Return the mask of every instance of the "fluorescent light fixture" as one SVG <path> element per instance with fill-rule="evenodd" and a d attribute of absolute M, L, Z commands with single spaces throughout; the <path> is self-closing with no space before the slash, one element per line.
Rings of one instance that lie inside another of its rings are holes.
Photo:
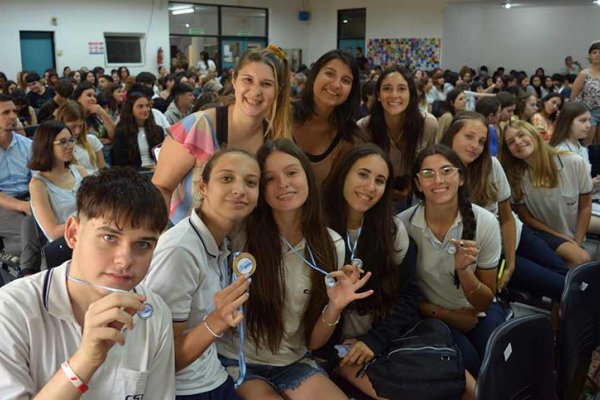
<path fill-rule="evenodd" d="M 593 3 L 597 5 L 600 5 L 600 0 L 595 0 Z"/>
<path fill-rule="evenodd" d="M 194 13 L 194 9 L 193 7 L 191 8 L 181 9 L 177 10 L 173 10 L 172 13 L 174 15 L 178 15 L 185 14 Z"/>
<path fill-rule="evenodd" d="M 504 2 L 503 7 L 508 10 L 509 9 L 513 6 L 509 3 L 505 3 Z"/>
<path fill-rule="evenodd" d="M 185 26 L 186 28 L 190 28 L 190 24 L 188 23 L 186 23 Z"/>
<path fill-rule="evenodd" d="M 343 19 L 342 23 L 343 22 L 345 24 L 347 24 L 349 22 L 348 19 Z"/>

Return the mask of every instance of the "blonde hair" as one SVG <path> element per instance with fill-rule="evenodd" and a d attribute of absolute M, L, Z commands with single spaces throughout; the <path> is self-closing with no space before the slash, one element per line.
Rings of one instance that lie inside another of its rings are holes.
<path fill-rule="evenodd" d="M 534 146 L 534 150 L 531 155 L 531 163 L 529 164 L 522 160 L 514 157 L 504 142 L 500 149 L 499 158 L 504 168 L 511 187 L 513 197 L 516 202 L 521 201 L 524 196 L 521 183 L 523 175 L 528 171 L 530 175 L 532 187 L 537 188 L 556 188 L 559 184 L 559 170 L 554 160 L 557 155 L 568 153 L 563 151 L 558 151 L 548 145 L 538 133 L 535 127 L 526 121 L 519 120 L 509 122 L 504 131 L 503 142 L 509 129 L 514 129 L 527 135 L 533 140 Z"/>
<path fill-rule="evenodd" d="M 267 65 L 272 69 L 275 79 L 275 89 L 276 97 L 271 106 L 266 118 L 269 126 L 266 135 L 269 139 L 280 139 L 282 138 L 291 139 L 291 103 L 290 99 L 291 83 L 291 74 L 290 67 L 284 52 L 277 46 L 270 44 L 266 49 L 249 49 L 242 55 L 237 65 L 233 74 L 234 79 L 237 78 L 239 71 L 246 65 L 252 62 L 261 62 Z"/>
<path fill-rule="evenodd" d="M 89 156 L 90 164 L 94 166 L 96 169 L 99 168 L 98 162 L 96 154 L 87 139 L 87 127 L 85 123 L 84 111 L 78 102 L 72 100 L 68 100 L 57 109 L 56 120 L 64 123 L 76 121 L 83 121 L 84 123 L 82 131 L 77 138 L 77 144 L 85 150 Z"/>

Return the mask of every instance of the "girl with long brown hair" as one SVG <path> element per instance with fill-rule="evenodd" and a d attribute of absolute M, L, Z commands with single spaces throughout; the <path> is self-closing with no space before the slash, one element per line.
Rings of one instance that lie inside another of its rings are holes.
<path fill-rule="evenodd" d="M 244 375 L 244 370 L 239 368 L 239 361 L 243 356 L 247 362 L 245 380 L 238 389 L 239 395 L 246 399 L 275 398 L 279 394 L 291 399 L 323 398 L 330 399 L 341 399 L 346 397 L 327 377 L 307 351 L 324 345 L 332 334 L 342 311 L 351 301 L 364 298 L 372 294 L 372 290 L 356 293 L 370 278 L 370 272 L 359 280 L 351 279 L 342 271 L 345 247 L 342 238 L 324 225 L 318 186 L 308 160 L 302 151 L 289 140 L 282 139 L 264 143 L 257 155 L 261 171 L 261 185 L 257 208 L 247 221 L 245 250 L 256 257 L 256 271 L 253 275 L 245 319 L 246 335 L 242 356 L 238 347 L 239 339 L 229 334 L 219 347 L 222 362 L 235 380 Z"/>

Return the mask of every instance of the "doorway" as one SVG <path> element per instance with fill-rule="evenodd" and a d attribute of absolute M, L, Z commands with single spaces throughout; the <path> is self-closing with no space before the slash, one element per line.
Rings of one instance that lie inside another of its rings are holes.
<path fill-rule="evenodd" d="M 20 44 L 22 69 L 26 71 L 36 71 L 41 77 L 46 69 L 56 67 L 54 51 L 54 32 L 26 31 L 20 31 Z"/>

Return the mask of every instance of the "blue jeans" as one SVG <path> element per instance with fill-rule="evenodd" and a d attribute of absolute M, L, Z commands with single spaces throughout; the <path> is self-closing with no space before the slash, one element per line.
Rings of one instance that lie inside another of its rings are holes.
<path fill-rule="evenodd" d="M 549 247 L 547 243 L 532 230 L 524 224 L 517 253 L 515 270 L 509 282 L 509 287 L 519 288 L 527 291 L 539 296 L 547 296 L 554 300 L 559 301 L 564 288 L 566 274 L 568 270 L 563 260 Z"/>
<path fill-rule="evenodd" d="M 476 379 L 478 375 L 485 352 L 485 349 L 489 338 L 496 327 L 505 322 L 505 315 L 498 303 L 492 302 L 486 313 L 485 317 L 479 318 L 479 322 L 475 328 L 467 332 L 463 332 L 454 327 L 450 327 L 451 332 L 462 354 L 465 367 Z"/>

